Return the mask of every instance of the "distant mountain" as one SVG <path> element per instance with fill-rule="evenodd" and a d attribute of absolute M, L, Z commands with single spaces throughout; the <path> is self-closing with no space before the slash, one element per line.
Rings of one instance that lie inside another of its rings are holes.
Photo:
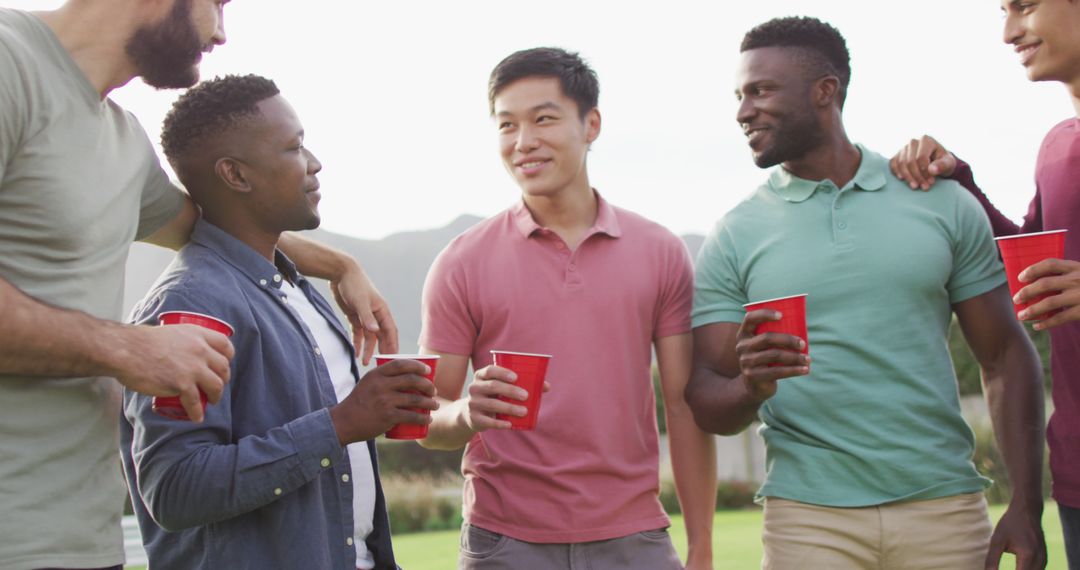
<path fill-rule="evenodd" d="M 423 283 L 430 266 L 439 252 L 455 237 L 482 219 L 472 215 L 462 215 L 443 227 L 431 230 L 404 232 L 391 235 L 381 240 L 364 240 L 322 230 L 314 230 L 304 234 L 314 239 L 345 251 L 360 261 L 390 306 L 399 329 L 400 349 L 403 353 L 416 351 L 420 327 L 420 299 Z M 173 257 L 173 252 L 144 244 L 134 244 L 128 258 L 124 300 L 125 315 L 134 305 L 146 293 Z M 696 255 L 704 239 L 702 235 L 690 234 L 682 237 L 692 255 Z M 317 287 L 327 298 L 331 298 L 328 286 L 323 280 L 313 280 Z"/>

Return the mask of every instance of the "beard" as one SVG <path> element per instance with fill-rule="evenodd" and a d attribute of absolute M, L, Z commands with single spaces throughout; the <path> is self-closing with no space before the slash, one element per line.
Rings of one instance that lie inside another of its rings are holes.
<path fill-rule="evenodd" d="M 158 89 L 185 88 L 194 85 L 199 79 L 198 63 L 204 47 L 191 20 L 191 0 L 176 0 L 173 8 L 163 21 L 156 24 L 145 26 L 136 31 L 125 46 L 125 51 L 135 64 L 138 74 L 146 84 Z"/>
<path fill-rule="evenodd" d="M 797 113 L 790 114 L 773 129 L 773 144 L 752 157 L 754 162 L 759 168 L 766 168 L 789 161 L 801 158 L 821 144 L 823 136 L 812 109 L 807 108 Z"/>

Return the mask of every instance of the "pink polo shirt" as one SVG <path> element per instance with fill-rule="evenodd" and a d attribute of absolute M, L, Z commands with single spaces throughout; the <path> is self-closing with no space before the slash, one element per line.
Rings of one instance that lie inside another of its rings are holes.
<path fill-rule="evenodd" d="M 440 352 L 470 356 L 475 370 L 491 364 L 491 349 L 552 354 L 547 377 L 552 389 L 544 395 L 535 432 L 492 430 L 475 435 L 464 454 L 464 518 L 468 523 L 524 541 L 544 543 L 586 542 L 618 537 L 670 525 L 658 499 L 658 440 L 651 375 L 651 347 L 657 338 L 689 332 L 693 289 L 692 263 L 684 243 L 662 226 L 599 199 L 598 218 L 577 250 L 572 252 L 556 234 L 537 225 L 523 202 L 471 228 L 450 243 L 433 264 L 424 287 L 421 346 Z"/>

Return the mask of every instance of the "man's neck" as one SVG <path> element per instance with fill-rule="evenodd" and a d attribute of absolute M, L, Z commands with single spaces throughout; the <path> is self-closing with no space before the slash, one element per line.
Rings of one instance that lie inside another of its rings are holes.
<path fill-rule="evenodd" d="M 114 89 L 127 84 L 137 73 L 126 52 L 126 44 L 135 27 L 135 14 L 131 8 L 120 10 L 111 2 L 69 2 L 59 9 L 54 11 L 35 13 L 55 34 L 64 48 L 95 90 L 104 98 Z"/>
<path fill-rule="evenodd" d="M 598 211 L 598 200 L 595 193 L 586 182 L 567 188 L 548 196 L 536 196 L 524 195 L 523 200 L 537 224 L 551 230 L 561 237 L 570 249 L 575 249 L 584 238 L 585 233 L 594 225 Z"/>
<path fill-rule="evenodd" d="M 842 133 L 838 136 L 827 139 L 826 144 L 821 145 L 797 160 L 783 163 L 783 168 L 798 177 L 807 180 L 831 180 L 838 188 L 842 188 L 853 179 L 861 163 L 861 154 L 858 148 L 846 138 L 846 134 Z"/>
<path fill-rule="evenodd" d="M 275 263 L 275 252 L 281 234 L 263 231 L 249 220 L 230 215 L 226 212 L 214 211 L 209 213 L 204 210 L 203 215 L 205 220 L 250 247 L 271 263 Z"/>

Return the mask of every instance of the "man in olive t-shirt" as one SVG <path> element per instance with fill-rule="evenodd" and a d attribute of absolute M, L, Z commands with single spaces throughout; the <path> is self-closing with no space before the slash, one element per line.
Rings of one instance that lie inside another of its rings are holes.
<path fill-rule="evenodd" d="M 161 89 L 194 85 L 202 54 L 225 42 L 222 0 L 72 0 L 56 11 L 32 13 L 0 8 L 0 307 L 4 308 L 0 367 L 0 570 L 116 567 L 124 561 L 120 520 L 124 495 L 117 456 L 120 384 L 147 395 L 179 395 L 190 416 L 201 421 L 200 388 L 216 403 L 228 378 L 232 346 L 224 335 L 189 325 L 156 327 L 119 325 L 125 260 L 130 243 L 137 239 L 177 249 L 186 242 L 198 213 L 191 200 L 167 179 L 140 124 L 106 96 L 136 76 Z M 376 333 L 384 351 L 396 351 L 396 329 L 383 301 L 354 260 L 342 253 L 291 235 L 280 244 L 306 274 L 334 280 L 349 320 L 366 325 L 363 337 L 353 336 L 370 356 Z"/>

